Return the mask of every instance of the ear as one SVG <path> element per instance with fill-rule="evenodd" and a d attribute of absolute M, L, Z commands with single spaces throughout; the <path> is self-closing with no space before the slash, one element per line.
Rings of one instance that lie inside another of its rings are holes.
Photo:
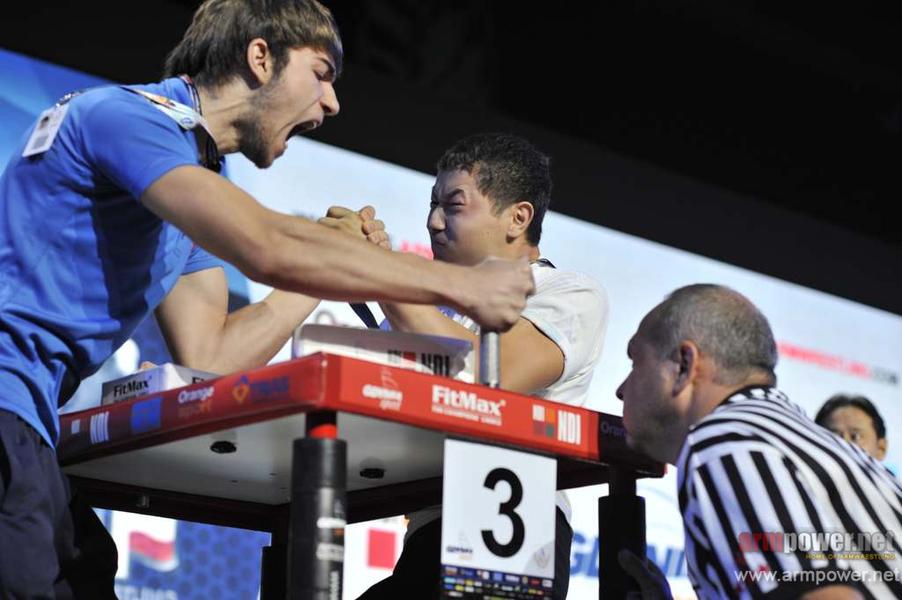
<path fill-rule="evenodd" d="M 700 367 L 700 353 L 698 348 L 695 343 L 687 340 L 680 343 L 676 351 L 676 355 L 673 359 L 676 363 L 677 371 L 673 382 L 672 395 L 676 396 L 683 392 L 694 380 Z"/>
<path fill-rule="evenodd" d="M 877 452 L 875 458 L 880 461 L 883 461 L 886 455 L 888 443 L 886 438 L 880 438 L 877 442 Z"/>
<path fill-rule="evenodd" d="M 261 38 L 255 38 L 249 42 L 247 47 L 246 56 L 248 66 L 252 79 L 260 86 L 264 85 L 272 79 L 274 71 L 274 65 L 272 53 L 269 50 L 267 42 Z"/>
<path fill-rule="evenodd" d="M 510 212 L 510 221 L 507 233 L 508 239 L 517 239 L 525 234 L 535 215 L 535 208 L 528 202 L 522 201 L 511 205 L 508 209 Z"/>

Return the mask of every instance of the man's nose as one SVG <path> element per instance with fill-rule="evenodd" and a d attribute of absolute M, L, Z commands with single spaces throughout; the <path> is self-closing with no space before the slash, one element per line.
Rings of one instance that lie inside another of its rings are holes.
<path fill-rule="evenodd" d="M 336 116 L 340 110 L 340 106 L 335 89 L 331 83 L 326 83 L 326 91 L 320 101 L 326 116 Z"/>
<path fill-rule="evenodd" d="M 427 221 L 427 228 L 431 231 L 442 231 L 445 227 L 444 217 L 440 208 L 433 208 L 430 212 Z"/>

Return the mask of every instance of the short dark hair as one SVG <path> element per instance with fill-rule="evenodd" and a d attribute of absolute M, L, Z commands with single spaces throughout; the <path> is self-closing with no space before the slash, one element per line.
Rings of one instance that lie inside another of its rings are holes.
<path fill-rule="evenodd" d="M 552 183 L 550 171 L 550 158 L 542 153 L 526 140 L 515 135 L 503 133 L 482 133 L 469 136 L 455 142 L 437 162 L 437 171 L 465 170 L 474 177 L 478 189 L 494 203 L 495 211 L 500 211 L 516 202 L 527 201 L 534 207 L 534 217 L 527 230 L 527 239 L 531 245 L 537 245 L 541 237 L 543 219 L 551 199 Z"/>
<path fill-rule="evenodd" d="M 838 409 L 851 406 L 860 409 L 871 417 L 878 439 L 882 439 L 886 437 L 886 427 L 883 419 L 871 401 L 864 396 L 859 395 L 835 394 L 829 398 L 819 410 L 814 420 L 819 425 L 823 427 L 827 427 L 827 421 L 832 413 Z"/>
<path fill-rule="evenodd" d="M 696 343 L 701 351 L 711 356 L 718 370 L 714 381 L 728 385 L 739 383 L 753 372 L 765 373 L 773 386 L 776 382 L 775 368 L 777 361 L 777 349 L 771 328 L 765 316 L 746 297 L 727 287 L 713 284 L 694 284 L 677 289 L 643 319 L 641 333 L 645 340 L 658 350 L 660 358 L 672 356 L 682 341 L 690 340 Z"/>
<path fill-rule="evenodd" d="M 334 61 L 337 76 L 341 69 L 343 53 L 337 26 L 329 10 L 315 0 L 207 0 L 197 10 L 183 38 L 166 58 L 164 76 L 169 77 L 184 74 L 191 76 L 199 85 L 210 86 L 220 85 L 246 70 L 246 49 L 251 40 L 259 37 L 266 41 L 274 58 L 274 73 L 277 77 L 287 62 L 288 51 L 294 48 L 308 47 L 328 53 Z"/>

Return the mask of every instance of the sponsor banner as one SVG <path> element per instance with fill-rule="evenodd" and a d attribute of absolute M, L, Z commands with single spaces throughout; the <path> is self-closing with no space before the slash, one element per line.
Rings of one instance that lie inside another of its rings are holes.
<path fill-rule="evenodd" d="M 185 367 L 171 363 L 166 363 L 147 369 L 141 370 L 113 380 L 107 381 L 102 384 L 102 393 L 101 404 L 110 404 L 133 398 L 167 390 L 179 388 L 218 377 L 218 375 Z"/>
<path fill-rule="evenodd" d="M 553 579 L 549 579 L 490 570 L 445 565 L 442 570 L 441 583 L 443 597 L 450 598 L 477 599 L 490 598 L 518 600 L 523 599 L 543 600 L 552 598 Z"/>
<path fill-rule="evenodd" d="M 470 435 L 483 435 L 486 439 L 517 444 L 562 455 L 594 460 L 598 457 L 597 436 L 593 432 L 598 430 L 598 413 L 537 398 L 450 380 L 438 380 L 433 376 L 342 357 L 338 393 L 329 395 L 329 404 L 335 408 L 379 417 L 390 411 L 392 420 L 417 426 Z"/>
<path fill-rule="evenodd" d="M 246 417 L 249 422 L 265 419 L 269 410 L 283 410 L 297 404 L 299 411 L 318 404 L 324 397 L 321 358 L 279 364 L 163 392 L 151 398 L 136 398 L 84 411 L 60 415 L 61 431 L 58 453 L 63 464 L 88 458 L 98 451 L 109 452 L 114 445 L 134 443 L 151 435 L 162 436 L 167 441 L 191 435 L 191 427 L 208 425 L 224 419 Z"/>

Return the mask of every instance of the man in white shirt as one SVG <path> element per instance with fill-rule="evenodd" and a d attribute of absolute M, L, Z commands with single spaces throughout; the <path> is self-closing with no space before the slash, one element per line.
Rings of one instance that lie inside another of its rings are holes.
<path fill-rule="evenodd" d="M 598 284 L 583 274 L 558 269 L 539 253 L 542 221 L 549 203 L 552 186 L 548 158 L 522 138 L 506 134 L 479 134 L 457 141 L 438 162 L 427 224 L 435 260 L 462 265 L 476 265 L 489 256 L 529 261 L 536 284 L 536 293 L 529 298 L 521 317 L 509 331 L 501 335 L 501 388 L 580 406 L 585 403 L 593 371 L 601 355 L 608 314 L 607 296 Z M 359 600 L 408 597 L 437 598 L 439 592 L 441 507 L 432 507 L 411 515 L 403 552 L 392 575 L 369 589 Z M 469 340 L 479 350 L 479 327 L 470 319 L 447 308 L 383 302 L 382 308 L 393 330 L 446 336 Z M 566 497 L 559 493 L 557 514 L 554 599 L 565 599 L 569 581 L 569 563 L 572 534 Z"/>

